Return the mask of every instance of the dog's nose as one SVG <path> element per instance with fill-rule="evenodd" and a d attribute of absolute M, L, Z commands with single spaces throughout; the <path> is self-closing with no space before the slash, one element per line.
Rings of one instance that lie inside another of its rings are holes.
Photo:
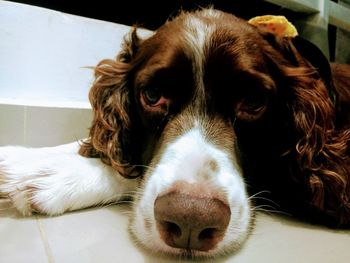
<path fill-rule="evenodd" d="M 163 241 L 171 247 L 206 251 L 213 249 L 219 241 L 223 239 L 225 232 L 230 220 L 231 214 L 229 206 L 219 199 L 208 196 L 198 196 L 187 193 L 182 193 L 179 191 L 174 191 L 158 197 L 155 201 L 154 206 L 154 213 L 158 230 Z"/>

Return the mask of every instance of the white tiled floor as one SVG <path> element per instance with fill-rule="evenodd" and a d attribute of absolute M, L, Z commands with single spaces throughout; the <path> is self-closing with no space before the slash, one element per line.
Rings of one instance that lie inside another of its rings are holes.
<path fill-rule="evenodd" d="M 127 230 L 130 207 L 126 205 L 117 205 L 101 208 L 93 208 L 69 213 L 56 217 L 34 216 L 25 219 L 11 209 L 7 209 L 4 203 L 0 202 L 0 263 L 45 262 L 79 263 L 91 262 L 144 263 L 160 263 L 183 262 L 151 255 L 139 248 L 131 241 Z M 350 231 L 336 231 L 300 223 L 281 217 L 258 213 L 256 227 L 246 245 L 238 254 L 225 258 L 220 258 L 208 262 L 264 262 L 275 263 L 279 262 L 318 263 L 344 263 L 349 262 L 350 254 Z"/>
<path fill-rule="evenodd" d="M 25 218 L 19 219 L 14 211 L 10 210 L 6 212 L 4 204 L 2 203 L 0 214 L 0 263 L 11 262 L 48 262 L 44 247 L 38 226 L 38 222 L 33 218 Z"/>
<path fill-rule="evenodd" d="M 140 253 L 136 251 L 134 247 L 130 245 L 129 237 L 127 231 L 127 224 L 128 218 L 126 214 L 127 210 L 125 206 L 111 206 L 111 207 L 100 209 L 90 209 L 78 212 L 66 214 L 62 217 L 48 218 L 41 217 L 37 219 L 41 224 L 46 233 L 48 246 L 51 254 L 55 262 L 120 262 L 138 262 L 134 260 L 139 260 Z"/>

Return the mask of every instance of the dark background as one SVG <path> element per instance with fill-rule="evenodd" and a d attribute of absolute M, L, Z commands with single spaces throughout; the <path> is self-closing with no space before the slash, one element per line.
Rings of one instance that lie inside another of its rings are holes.
<path fill-rule="evenodd" d="M 266 2 L 262 0 L 164 0 L 145 0 L 141 1 L 129 0 L 87 0 L 83 1 L 77 0 L 16 0 L 12 2 L 24 3 L 43 7 L 67 13 L 113 22 L 131 26 L 136 25 L 144 27 L 153 30 L 157 29 L 160 26 L 169 18 L 176 15 L 181 10 L 192 10 L 201 7 L 206 7 L 210 5 L 218 9 L 232 13 L 245 19 L 249 19 L 255 16 L 260 15 L 272 14 L 277 15 L 285 15 L 290 21 L 301 20 L 306 16 L 305 14 L 297 13 Z M 330 61 L 346 63 L 350 63 L 350 51 L 346 44 L 350 41 L 350 33 L 343 30 L 338 30 L 333 26 L 330 25 L 328 29 L 328 35 L 329 55 Z"/>
<path fill-rule="evenodd" d="M 243 18 L 248 19 L 256 15 L 269 14 L 294 14 L 287 10 L 260 0 L 211 0 L 213 1 L 203 0 L 151 0 L 138 1 L 132 0 L 97 0 L 99 1 L 89 0 L 82 1 L 74 0 L 17 0 L 17 2 L 40 6 L 68 13 L 109 21 L 129 25 L 137 24 L 153 30 L 157 28 L 166 21 L 169 17 L 177 14 L 180 9 L 187 10 L 191 10 L 200 7 L 205 7 L 211 4 L 216 8 L 232 13 Z"/>

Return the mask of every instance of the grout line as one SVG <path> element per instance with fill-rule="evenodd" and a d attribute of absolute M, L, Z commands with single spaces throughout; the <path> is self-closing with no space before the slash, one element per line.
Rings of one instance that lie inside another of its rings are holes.
<path fill-rule="evenodd" d="M 23 115 L 23 145 L 27 145 L 27 106 L 24 106 Z"/>
<path fill-rule="evenodd" d="M 45 251 L 48 261 L 48 263 L 54 263 L 54 261 L 51 248 L 50 248 L 46 233 L 43 226 L 41 221 L 39 217 L 38 219 L 38 216 L 35 216 L 36 220 L 39 230 L 41 238 L 41 239 L 43 243 Z"/>

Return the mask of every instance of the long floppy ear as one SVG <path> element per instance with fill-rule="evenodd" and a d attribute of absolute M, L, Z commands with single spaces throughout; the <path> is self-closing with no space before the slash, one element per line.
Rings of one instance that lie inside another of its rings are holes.
<path fill-rule="evenodd" d="M 348 173 L 346 169 L 347 152 L 350 135 L 349 131 L 336 131 L 335 126 L 335 107 L 336 100 L 329 63 L 320 50 L 314 45 L 300 38 L 286 39 L 277 39 L 278 44 L 273 48 L 279 47 L 283 62 L 274 60 L 282 75 L 281 89 L 288 89 L 287 104 L 292 121 L 291 128 L 296 135 L 294 147 L 289 152 L 297 162 L 298 171 L 295 180 L 309 185 L 311 206 L 318 210 L 323 211 L 331 217 L 342 220 L 340 215 L 345 215 L 350 206 L 349 200 L 350 192 Z"/>
<path fill-rule="evenodd" d="M 336 103 L 336 95 L 334 87 L 331 69 L 330 64 L 328 60 L 320 49 L 316 45 L 309 41 L 301 37 L 296 37 L 291 40 L 293 44 L 301 56 L 307 60 L 317 71 L 320 77 L 323 81 L 327 88 L 330 98 L 335 105 Z"/>
<path fill-rule="evenodd" d="M 128 38 L 125 38 L 124 44 L 121 51 L 115 60 L 109 59 L 102 60 L 94 69 L 95 76 L 95 80 L 90 90 L 89 97 L 93 112 L 93 119 L 88 139 L 82 143 L 79 153 L 83 156 L 88 157 L 98 157 L 105 163 L 112 166 L 115 169 L 124 177 L 133 177 L 137 176 L 136 171 L 132 165 L 132 161 L 129 154 L 125 150 L 130 144 L 130 128 L 132 124 L 130 108 L 131 106 L 132 91 L 127 80 L 131 67 L 131 61 L 141 41 L 136 34 L 136 27 L 130 33 Z"/>

